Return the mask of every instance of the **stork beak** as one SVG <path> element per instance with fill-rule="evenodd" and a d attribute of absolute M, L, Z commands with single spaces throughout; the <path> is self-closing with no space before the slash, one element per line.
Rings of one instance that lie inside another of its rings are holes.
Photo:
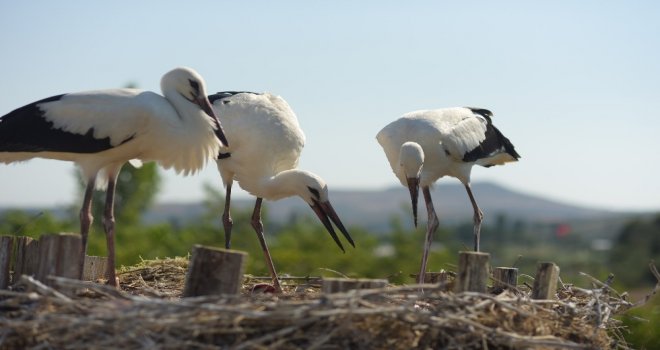
<path fill-rule="evenodd" d="M 335 232 L 330 220 L 333 222 L 353 247 L 355 247 L 354 242 L 350 235 L 346 229 L 329 201 L 321 202 L 314 200 L 314 204 L 310 206 L 321 221 L 333 239 L 342 251 L 345 252 L 344 248 Z"/>
<path fill-rule="evenodd" d="M 210 102 L 206 96 L 201 95 L 197 98 L 196 102 L 205 113 L 211 117 L 212 117 L 216 124 L 215 133 L 217 137 L 226 148 L 229 144 L 223 130 L 220 122 L 218 118 L 215 114 L 212 107 Z"/>
<path fill-rule="evenodd" d="M 407 178 L 407 183 L 410 194 L 412 206 L 415 227 L 417 227 L 417 206 L 418 202 L 419 184 L 419 177 L 414 177 L 416 178 Z"/>

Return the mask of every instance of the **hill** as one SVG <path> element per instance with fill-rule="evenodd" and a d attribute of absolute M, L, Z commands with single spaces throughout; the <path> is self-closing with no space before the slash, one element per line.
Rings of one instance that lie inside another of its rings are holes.
<path fill-rule="evenodd" d="M 473 190 L 480 206 L 485 215 L 485 224 L 492 224 L 498 216 L 504 215 L 509 220 L 514 220 L 551 225 L 568 223 L 575 227 L 585 228 L 589 232 L 599 232 L 598 236 L 608 236 L 617 230 L 629 214 L 573 205 L 551 200 L 517 191 L 490 182 L 473 183 Z M 404 187 L 395 187 L 382 190 L 330 190 L 330 200 L 345 224 L 349 226 L 361 226 L 376 232 L 388 230 L 392 216 L 399 216 L 405 223 L 412 222 L 409 193 Z M 458 184 L 441 184 L 432 189 L 434 204 L 442 225 L 451 225 L 472 220 L 472 208 L 465 190 L 462 185 Z M 182 222 L 193 219 L 204 211 L 202 203 L 165 203 L 157 205 L 148 212 L 145 218 L 147 222 L 177 221 Z M 268 220 L 280 224 L 297 215 L 313 215 L 308 205 L 298 198 L 288 198 L 275 202 L 265 201 L 264 206 L 268 213 Z M 232 208 L 252 208 L 255 199 L 239 198 L 232 198 Z M 419 222 L 425 222 L 426 214 L 423 198 L 419 198 Z"/>
<path fill-rule="evenodd" d="M 533 225 L 540 231 L 552 230 L 559 225 L 569 225 L 572 231 L 595 238 L 611 238 L 631 216 L 644 214 L 611 211 L 565 203 L 518 191 L 488 182 L 473 183 L 474 193 L 485 216 L 484 225 L 494 225 L 498 219 L 504 217 L 509 223 L 518 221 Z M 396 217 L 401 219 L 404 225 L 412 224 L 410 200 L 408 192 L 405 188 L 398 186 L 381 190 L 332 189 L 330 193 L 331 201 L 345 225 L 363 227 L 375 233 L 384 232 L 390 228 L 391 218 Z M 459 182 L 436 185 L 432 190 L 434 204 L 442 225 L 454 225 L 472 221 L 472 208 L 464 188 Z M 143 219 L 146 224 L 165 222 L 174 222 L 182 224 L 195 220 L 205 211 L 204 205 L 201 201 L 196 203 L 163 203 L 157 204 L 147 211 Z M 267 220 L 274 224 L 284 224 L 294 217 L 301 215 L 314 215 L 307 204 L 298 198 L 288 198 L 276 202 L 264 201 L 264 207 L 267 213 Z M 25 212 L 34 213 L 48 211 L 61 218 L 69 215 L 70 208 L 23 208 Z M 232 209 L 251 209 L 255 199 L 236 196 L 232 200 Z M 419 223 L 425 223 L 426 213 L 423 199 L 419 199 Z M 1 213 L 10 208 L 0 208 Z M 222 213 L 218 212 L 218 223 Z"/>

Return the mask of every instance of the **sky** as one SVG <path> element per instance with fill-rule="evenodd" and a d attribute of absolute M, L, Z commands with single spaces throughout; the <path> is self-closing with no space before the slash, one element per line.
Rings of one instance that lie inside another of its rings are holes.
<path fill-rule="evenodd" d="M 120 87 L 133 83 L 146 90 L 159 91 L 160 76 L 176 66 L 191 66 L 205 78 L 209 92 L 232 90 L 267 91 L 284 97 L 295 111 L 307 138 L 299 167 L 319 174 L 329 185 L 331 199 L 333 189 L 381 189 L 399 185 L 374 135 L 384 126 L 408 111 L 459 106 L 481 107 L 494 111 L 494 124 L 511 140 L 522 157 L 519 162 L 491 168 L 474 167 L 472 182 L 491 181 L 511 189 L 567 203 L 614 210 L 660 211 L 660 28 L 657 24 L 660 2 L 654 1 L 320 1 L 106 1 L 0 1 L 0 115 L 34 101 L 61 93 Z M 35 159 L 25 162 L 0 166 L 0 207 L 72 205 L 78 200 L 74 164 L 67 162 Z M 203 183 L 223 186 L 213 163 L 195 176 L 185 177 L 163 170 L 164 181 L 158 202 L 199 201 L 204 197 Z M 443 178 L 438 183 L 458 182 L 454 178 Z"/>

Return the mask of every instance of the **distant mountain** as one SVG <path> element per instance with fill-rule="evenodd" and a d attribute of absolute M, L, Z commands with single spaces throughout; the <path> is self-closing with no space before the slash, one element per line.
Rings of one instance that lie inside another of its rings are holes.
<path fill-rule="evenodd" d="M 567 204 L 515 191 L 493 183 L 483 182 L 473 184 L 473 191 L 485 216 L 486 223 L 492 223 L 496 216 L 505 215 L 508 219 L 539 223 L 558 223 L 588 221 L 595 219 L 604 220 L 608 218 L 626 216 L 621 213 Z M 388 230 L 391 217 L 397 215 L 412 222 L 409 192 L 403 186 L 381 190 L 354 190 L 330 189 L 330 200 L 344 223 L 349 226 L 361 226 L 376 231 Z M 462 184 L 442 184 L 436 186 L 432 191 L 435 207 L 442 224 L 453 224 L 472 220 L 472 207 Z M 204 209 L 202 204 L 171 204 L 158 204 L 144 218 L 149 222 L 160 222 L 167 220 L 187 221 L 202 213 Z M 285 222 L 294 215 L 314 215 L 308 205 L 297 197 L 280 200 L 275 202 L 265 201 L 264 207 L 268 209 L 268 219 L 279 224 Z M 251 208 L 254 203 L 254 199 L 237 198 L 232 200 L 232 208 Z M 425 222 L 426 212 L 423 199 L 420 193 L 419 206 L 419 222 Z"/>
<path fill-rule="evenodd" d="M 473 184 L 473 190 L 485 217 L 484 225 L 494 224 L 498 216 L 503 215 L 509 220 L 518 220 L 536 225 L 541 230 L 552 229 L 553 225 L 569 224 L 573 231 L 592 236 L 609 238 L 619 230 L 622 224 L 632 216 L 643 213 L 634 213 L 615 212 L 563 203 L 509 189 L 493 183 L 483 182 Z M 412 227 L 412 219 L 409 192 L 403 187 L 398 186 L 382 190 L 354 190 L 330 189 L 330 200 L 346 226 L 360 226 L 375 232 L 386 232 L 390 226 L 390 218 L 397 216 Z M 472 208 L 464 188 L 460 183 L 437 185 L 432 191 L 435 208 L 442 225 L 451 225 L 472 221 Z M 157 204 L 146 213 L 144 219 L 145 223 L 174 222 L 184 224 L 198 218 L 205 210 L 201 201 L 197 203 L 169 203 Z M 273 202 L 265 201 L 264 206 L 267 210 L 269 220 L 275 223 L 284 223 L 294 216 L 304 215 L 315 216 L 308 205 L 296 197 Z M 232 201 L 232 209 L 252 209 L 254 199 L 236 197 Z M 60 217 L 67 215 L 67 208 L 31 208 L 26 211 L 35 213 L 46 210 Z M 419 205 L 419 221 L 423 224 L 426 218 L 426 210 L 420 194 Z M 220 222 L 221 212 L 217 214 Z"/>

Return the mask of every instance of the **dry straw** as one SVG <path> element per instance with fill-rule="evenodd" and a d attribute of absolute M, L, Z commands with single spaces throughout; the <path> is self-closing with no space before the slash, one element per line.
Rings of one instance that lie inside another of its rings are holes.
<path fill-rule="evenodd" d="M 445 284 L 425 285 L 421 293 L 419 285 L 401 286 L 326 295 L 320 294 L 316 279 L 294 278 L 286 281 L 284 295 L 252 294 L 248 291 L 254 280 L 247 278 L 244 292 L 238 296 L 181 298 L 187 259 L 178 258 L 144 262 L 140 265 L 120 272 L 122 292 L 95 283 L 59 278 L 55 279 L 52 288 L 26 276 L 12 291 L 0 291 L 0 349 L 61 349 L 118 348 L 125 349 L 401 349 L 424 348 L 467 349 L 626 349 L 621 322 L 613 317 L 635 306 L 610 287 L 608 281 L 601 282 L 589 277 L 591 288 L 562 285 L 555 300 L 531 300 L 528 288 L 509 290 L 496 294 L 449 292 Z"/>

